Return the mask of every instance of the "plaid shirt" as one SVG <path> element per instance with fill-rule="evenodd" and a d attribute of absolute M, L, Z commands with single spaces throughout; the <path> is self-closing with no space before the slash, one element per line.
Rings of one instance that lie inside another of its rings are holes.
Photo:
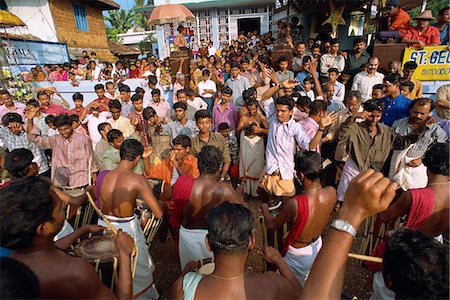
<path fill-rule="evenodd" d="M 3 148 L 7 149 L 8 151 L 12 151 L 16 149 L 23 148 L 30 150 L 33 154 L 34 158 L 33 161 L 36 162 L 39 168 L 39 174 L 46 172 L 49 168 L 47 160 L 43 149 L 42 149 L 37 145 L 29 140 L 26 133 L 23 131 L 18 135 L 14 134 L 6 127 L 0 127 L 0 138 L 3 143 Z"/>
<path fill-rule="evenodd" d="M 214 133 L 210 131 L 210 135 L 208 141 L 201 141 L 199 135 L 198 135 L 193 138 L 192 139 L 192 145 L 190 149 L 190 153 L 196 157 L 203 147 L 203 146 L 208 145 L 217 147 L 223 154 L 225 164 L 227 162 L 231 162 L 230 152 L 225 139 L 223 136 L 217 133 Z"/>

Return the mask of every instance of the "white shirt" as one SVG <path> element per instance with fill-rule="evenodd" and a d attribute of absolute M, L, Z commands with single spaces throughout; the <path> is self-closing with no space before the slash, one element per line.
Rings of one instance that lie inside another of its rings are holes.
<path fill-rule="evenodd" d="M 345 58 L 341 55 L 334 55 L 334 56 L 329 53 L 325 53 L 327 54 L 322 55 L 320 61 L 320 70 L 321 76 L 328 77 L 328 72 L 329 68 L 337 68 L 339 72 L 343 72 L 345 65 Z M 328 68 L 327 65 L 331 65 Z"/>
<path fill-rule="evenodd" d="M 112 129 L 117 129 L 121 131 L 124 137 L 125 138 L 126 138 L 133 134 L 135 130 L 129 119 L 126 117 L 121 116 L 116 120 L 115 121 L 112 117 L 107 120 L 108 123 L 111 124 Z"/>
<path fill-rule="evenodd" d="M 300 91 L 300 95 L 309 97 L 311 101 L 314 101 L 315 99 L 315 95 L 313 91 L 314 90 L 311 90 L 305 93 L 304 91 Z"/>
<path fill-rule="evenodd" d="M 342 102 L 344 101 L 345 91 L 345 86 L 341 83 L 337 81 L 334 84 L 334 93 L 332 99 L 336 101 L 340 101 Z"/>
<path fill-rule="evenodd" d="M 198 83 L 198 92 L 201 97 L 209 98 L 213 97 L 213 94 L 211 93 L 207 93 L 203 94 L 205 90 L 213 90 L 215 94 L 216 90 L 216 83 L 211 80 L 203 81 L 203 80 Z"/>
<path fill-rule="evenodd" d="M 209 56 L 213 56 L 215 55 L 217 50 L 216 49 L 213 45 L 212 47 L 208 48 L 208 54 Z"/>
<path fill-rule="evenodd" d="M 147 89 L 144 94 L 143 100 L 143 104 L 144 108 L 146 108 L 150 106 L 150 103 L 154 102 L 153 101 L 151 93 L 153 89 L 147 86 Z M 163 91 L 159 83 L 157 83 L 155 88 L 159 89 L 161 93 L 161 97 L 163 95 Z"/>
<path fill-rule="evenodd" d="M 98 80 L 100 76 L 101 72 L 101 68 L 98 66 L 97 65 L 93 71 L 92 69 L 92 79 L 94 80 Z"/>
<path fill-rule="evenodd" d="M 112 116 L 111 115 L 110 112 L 105 111 L 99 113 L 98 117 L 96 117 L 92 114 L 87 115 L 83 121 L 82 120 L 82 124 L 86 124 L 87 122 L 88 131 L 89 129 L 89 135 L 93 144 L 95 145 L 96 144 L 100 141 L 102 137 L 98 130 L 98 125 L 102 123 L 107 121 L 108 117 Z"/>
<path fill-rule="evenodd" d="M 197 110 L 207 109 L 207 104 L 203 99 L 199 97 L 196 97 L 192 100 L 187 100 L 187 103 L 193 107 Z"/>
<path fill-rule="evenodd" d="M 351 90 L 360 92 L 362 102 L 366 102 L 369 99 L 371 99 L 372 91 L 374 85 L 383 83 L 384 75 L 378 72 L 376 72 L 373 76 L 369 76 L 369 74 L 365 71 L 363 71 L 355 75 Z"/>

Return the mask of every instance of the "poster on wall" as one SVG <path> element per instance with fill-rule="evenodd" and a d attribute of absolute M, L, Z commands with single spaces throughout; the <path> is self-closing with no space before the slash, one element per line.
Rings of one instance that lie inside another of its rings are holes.
<path fill-rule="evenodd" d="M 418 67 L 414 73 L 414 78 L 418 80 L 427 81 L 432 81 L 447 80 L 450 76 L 450 53 L 447 49 L 447 46 L 428 46 L 421 50 L 410 48 L 405 49 L 403 60 L 403 64 L 409 61 L 413 61 L 417 63 Z"/>
<path fill-rule="evenodd" d="M 58 43 L 24 40 L 14 39 L 10 39 L 9 42 L 4 38 L 2 38 L 2 45 L 5 50 L 7 62 L 11 65 L 27 65 L 60 64 L 70 61 L 67 45 L 62 43 Z"/>

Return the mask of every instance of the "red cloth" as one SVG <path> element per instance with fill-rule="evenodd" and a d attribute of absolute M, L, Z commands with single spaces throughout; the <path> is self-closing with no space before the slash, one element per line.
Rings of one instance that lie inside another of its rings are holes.
<path fill-rule="evenodd" d="M 174 205 L 173 213 L 169 217 L 169 223 L 174 234 L 174 237 L 176 252 L 178 255 L 179 230 L 183 220 L 183 211 L 187 204 L 189 200 L 191 191 L 195 180 L 188 176 L 180 176 L 177 180 L 173 186 L 172 196 L 172 200 Z"/>
<path fill-rule="evenodd" d="M 417 230 L 430 216 L 432 212 L 434 205 L 435 197 L 434 199 L 434 194 L 431 188 L 425 187 L 427 188 L 411 189 L 409 191 L 411 194 L 411 207 L 409 212 L 408 217 L 403 227 L 408 228 L 412 230 Z M 375 273 L 381 271 L 382 263 L 364 262 L 366 267 L 372 272 Z M 371 253 L 371 256 L 382 257 L 385 247 L 385 241 L 382 241 L 377 247 L 374 252 Z"/>
<path fill-rule="evenodd" d="M 282 255 L 284 256 L 286 254 L 289 247 L 298 237 L 303 230 L 306 224 L 309 217 L 309 206 L 308 199 L 305 194 L 294 196 L 297 201 L 298 210 L 297 214 L 297 218 L 293 224 L 283 243 Z"/>

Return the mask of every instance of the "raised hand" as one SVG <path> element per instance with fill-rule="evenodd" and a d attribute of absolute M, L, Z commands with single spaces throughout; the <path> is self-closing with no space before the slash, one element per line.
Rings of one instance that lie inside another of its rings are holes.
<path fill-rule="evenodd" d="M 151 146 L 149 146 L 145 148 L 143 153 L 142 158 L 146 158 L 150 157 L 153 152 L 153 147 Z"/>
<path fill-rule="evenodd" d="M 281 87 L 284 88 L 294 88 L 300 84 L 299 82 L 294 80 L 289 79 L 287 80 L 286 80 L 281 83 Z"/>
<path fill-rule="evenodd" d="M 325 116 L 320 119 L 319 124 L 319 129 L 323 130 L 327 127 L 334 123 L 338 118 L 338 117 L 337 113 L 333 111 L 334 112 L 327 113 Z"/>

